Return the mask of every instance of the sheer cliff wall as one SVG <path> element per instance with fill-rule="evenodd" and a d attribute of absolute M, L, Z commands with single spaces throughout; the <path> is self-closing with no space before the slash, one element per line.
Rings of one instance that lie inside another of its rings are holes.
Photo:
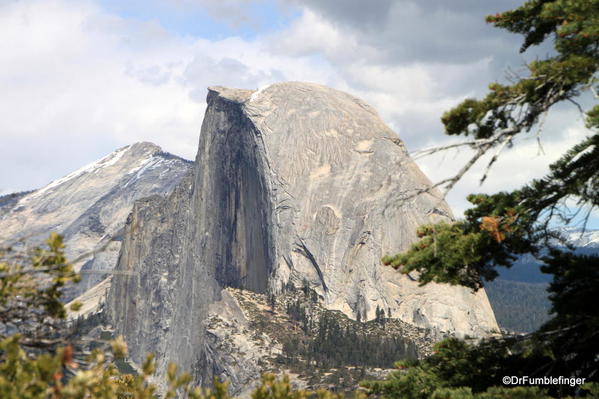
<path fill-rule="evenodd" d="M 203 321 L 208 304 L 218 301 L 221 287 L 231 286 L 261 292 L 280 292 L 286 284 L 311 286 L 325 307 L 342 311 L 351 318 L 373 319 L 377 306 L 391 312 L 392 316 L 417 326 L 457 335 L 483 336 L 498 328 L 484 289 L 475 294 L 465 288 L 433 284 L 422 287 L 413 278 L 381 265 L 380 257 L 406 249 L 416 239 L 415 229 L 425 223 L 451 219 L 451 211 L 435 190 L 413 198 L 412 192 L 430 187 L 430 183 L 408 155 L 399 137 L 384 124 L 371 106 L 343 92 L 310 83 L 289 82 L 272 85 L 260 91 L 210 87 L 193 176 L 183 181 L 168 198 L 150 198 L 137 203 L 129 219 L 117 269 L 125 274 L 115 275 L 108 306 L 118 333 L 125 334 L 133 359 L 139 362 L 147 351 L 157 353 L 162 371 L 168 361 L 174 361 L 193 371 L 197 378 L 207 378 Z"/>

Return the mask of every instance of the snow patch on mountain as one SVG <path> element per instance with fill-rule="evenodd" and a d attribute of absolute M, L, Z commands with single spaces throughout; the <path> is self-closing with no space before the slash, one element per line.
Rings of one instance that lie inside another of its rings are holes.
<path fill-rule="evenodd" d="M 131 150 L 132 146 L 143 147 L 145 155 L 137 159 L 137 162 L 143 164 L 151 160 L 155 152 L 160 151 L 160 147 L 154 145 L 150 143 L 138 143 L 123 147 L 116 150 L 110 154 L 100 159 L 90 163 L 63 177 L 56 180 L 24 197 L 19 203 L 19 205 L 25 205 L 37 199 L 42 197 L 48 193 L 73 180 L 82 177 L 86 175 L 103 173 L 108 168 L 117 164 L 126 153 Z"/>
<path fill-rule="evenodd" d="M 566 229 L 564 233 L 570 243 L 576 247 L 583 248 L 599 248 L 599 230 L 591 230 L 571 229 Z"/>
<path fill-rule="evenodd" d="M 104 270 L 108 272 L 114 268 L 120 247 L 120 238 L 123 227 L 135 201 L 148 196 L 168 194 L 179 181 L 191 170 L 192 162 L 164 152 L 161 148 L 151 143 L 137 143 L 122 148 L 63 177 L 33 192 L 4 197 L 0 204 L 0 243 L 11 244 L 23 238 L 29 245 L 37 245 L 53 231 L 61 233 L 65 238 L 68 258 L 73 259 L 101 248 L 102 252 L 86 257 L 75 265 L 76 270 Z M 81 292 L 106 277 L 102 274 L 89 274 L 76 290 Z"/>

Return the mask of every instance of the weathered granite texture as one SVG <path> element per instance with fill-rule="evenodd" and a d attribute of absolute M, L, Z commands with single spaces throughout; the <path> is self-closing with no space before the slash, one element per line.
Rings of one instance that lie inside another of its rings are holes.
<path fill-rule="evenodd" d="M 308 285 L 317 292 L 324 307 L 340 310 L 352 318 L 373 319 L 377 305 L 392 312 L 392 316 L 414 325 L 453 334 L 483 336 L 498 328 L 484 290 L 474 294 L 465 288 L 431 284 L 421 287 L 412 279 L 380 264 L 381 256 L 404 250 L 416 240 L 415 229 L 422 223 L 451 219 L 451 212 L 435 191 L 411 199 L 405 194 L 431 184 L 409 157 L 400 139 L 384 124 L 373 109 L 360 100 L 342 92 L 314 84 L 290 82 L 275 84 L 259 92 L 211 87 L 192 179 L 183 181 L 168 198 L 150 198 L 137 203 L 129 219 L 117 269 L 133 275 L 114 275 L 108 307 L 118 332 L 125 334 L 134 361 L 140 361 L 148 350 L 157 353 L 162 371 L 168 361 L 175 361 L 204 381 L 215 367 L 205 355 L 205 331 L 202 323 L 209 304 L 219 301 L 221 287 L 245 288 L 259 293 L 280 291 L 285 284 Z"/>
<path fill-rule="evenodd" d="M 329 368 L 320 364 L 311 364 L 307 358 L 288 358 L 284 349 L 285 343 L 318 340 L 318 324 L 326 313 L 327 318 L 336 322 L 343 330 L 350 329 L 362 337 L 396 338 L 401 336 L 404 344 L 412 343 L 418 357 L 425 357 L 432 352 L 432 343 L 443 337 L 432 337 L 428 330 L 415 327 L 396 319 L 388 319 L 384 326 L 372 321 L 368 323 L 358 323 L 349 319 L 339 311 L 331 311 L 323 308 L 321 304 L 312 301 L 302 290 L 288 291 L 276 297 L 275 303 L 268 304 L 268 295 L 260 294 L 245 290 L 226 288 L 221 291 L 221 300 L 210 305 L 205 323 L 206 329 L 206 338 L 205 342 L 207 365 L 212 374 L 224 381 L 229 381 L 230 393 L 236 397 L 245 398 L 251 397 L 251 392 L 259 385 L 261 375 L 266 372 L 289 376 L 292 384 L 297 389 L 312 389 L 330 388 L 330 375 L 334 372 L 345 370 L 342 384 L 332 386 L 339 392 L 351 387 L 350 391 L 355 391 L 359 381 L 383 377 L 390 370 L 370 367 L 362 368 L 365 375 L 350 377 L 351 370 L 359 369 L 353 364 Z M 293 319 L 287 312 L 288 306 L 299 300 L 303 300 L 302 308 L 313 322 L 311 332 L 305 331 L 301 322 Z M 378 371 L 385 371 L 381 376 Z"/>
<path fill-rule="evenodd" d="M 113 274 L 107 305 L 118 334 L 125 334 L 131 359 L 140 365 L 148 352 L 157 354 L 158 374 L 164 373 L 169 362 L 175 362 L 185 370 L 189 370 L 201 382 L 203 367 L 203 343 L 204 331 L 202 323 L 206 316 L 208 303 L 214 302 L 216 285 L 213 276 L 209 274 L 206 263 L 197 260 L 201 246 L 196 242 L 189 242 L 195 220 L 192 213 L 191 176 L 187 176 L 167 198 L 156 196 L 137 201 L 125 227 L 125 235 L 116 272 L 136 272 L 132 274 Z"/>
<path fill-rule="evenodd" d="M 419 326 L 454 332 L 459 335 L 482 335 L 497 327 L 492 310 L 483 291 L 473 294 L 465 288 L 431 284 L 422 288 L 409 277 L 381 265 L 380 257 L 406 249 L 416 239 L 415 230 L 420 224 L 451 218 L 451 211 L 435 192 L 406 200 L 406 193 L 430 186 L 430 182 L 409 157 L 400 139 L 381 120 L 371 107 L 350 95 L 314 84 L 298 83 L 281 83 L 251 94 L 228 89 L 214 88 L 211 93 L 235 104 L 251 122 L 245 132 L 254 138 L 256 150 L 266 166 L 264 173 L 271 210 L 269 224 L 273 259 L 268 268 L 272 270 L 270 284 L 275 291 L 289 280 L 298 285 L 305 279 L 318 291 L 326 305 L 354 317 L 360 312 L 362 319 L 373 319 L 377 305 L 384 309 L 391 309 L 393 316 Z"/>
<path fill-rule="evenodd" d="M 85 273 L 89 270 L 112 270 L 115 266 L 122 239 L 122 229 L 135 200 L 151 195 L 163 195 L 170 192 L 192 168 L 191 162 L 162 151 L 160 147 L 150 143 L 137 143 L 117 150 L 107 156 L 37 190 L 5 197 L 4 205 L 0 204 L 0 243 L 13 243 L 21 239 L 31 245 L 47 239 L 50 232 L 55 231 L 64 235 L 68 256 L 72 259 L 100 248 L 104 249 L 74 265 Z M 82 282 L 66 292 L 68 299 L 82 293 L 104 279 L 106 275 L 95 272 L 91 274 L 83 274 Z"/>

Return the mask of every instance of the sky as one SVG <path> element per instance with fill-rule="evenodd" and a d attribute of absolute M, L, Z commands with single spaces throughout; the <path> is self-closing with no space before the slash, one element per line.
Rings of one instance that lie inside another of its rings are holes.
<path fill-rule="evenodd" d="M 521 38 L 485 24 L 485 16 L 516 7 L 522 1 L 438 0 L 421 1 L 393 0 L 0 0 L 0 125 L 0 194 L 38 188 L 123 146 L 140 141 L 150 141 L 179 156 L 194 160 L 205 106 L 206 87 L 216 85 L 254 89 L 281 81 L 310 81 L 343 90 L 370 103 L 412 151 L 451 142 L 444 134 L 439 115 L 465 98 L 483 96 L 490 81 L 505 81 L 508 72 L 523 73 L 526 61 L 552 53 L 550 47 L 541 47 L 520 55 Z M 565 104 L 548 115 L 541 132 L 542 152 L 533 133 L 502 155 L 483 186 L 478 185 L 484 164 L 480 164 L 456 186 L 447 198 L 457 216 L 468 206 L 464 196 L 472 192 L 493 192 L 512 189 L 546 173 L 548 164 L 588 134 L 577 108 Z M 416 160 L 433 182 L 449 176 L 460 168 L 468 154 L 464 150 Z M 599 228 L 599 217 L 593 216 L 590 227 Z"/>

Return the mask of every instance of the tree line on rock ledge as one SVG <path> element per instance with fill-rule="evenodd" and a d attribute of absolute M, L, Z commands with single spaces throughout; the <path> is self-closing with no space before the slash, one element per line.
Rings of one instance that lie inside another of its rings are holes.
<path fill-rule="evenodd" d="M 342 325 L 337 314 L 327 310 L 313 314 L 307 311 L 310 305 L 306 301 L 306 296 L 311 297 L 310 291 L 306 290 L 305 295 L 299 296 L 294 300 L 287 303 L 286 311 L 290 318 L 298 322 L 304 334 L 302 337 L 296 335 L 286 338 L 283 342 L 283 353 L 281 359 L 284 363 L 291 364 L 304 362 L 309 365 L 321 368 L 332 368 L 348 366 L 391 368 L 396 361 L 402 359 L 416 359 L 418 355 L 416 345 L 409 339 L 405 337 L 366 332 L 361 323 L 348 320 Z M 385 320 L 379 310 L 377 319 L 372 321 L 384 328 Z"/>

